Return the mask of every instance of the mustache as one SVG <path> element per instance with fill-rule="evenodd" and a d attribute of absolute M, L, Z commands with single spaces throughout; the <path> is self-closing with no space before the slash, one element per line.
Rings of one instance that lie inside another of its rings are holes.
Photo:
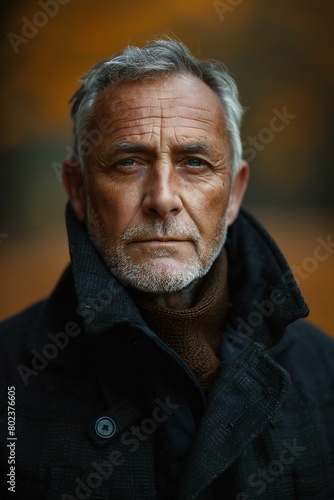
<path fill-rule="evenodd" d="M 134 241 L 141 241 L 159 238 L 177 239 L 199 241 L 201 237 L 201 235 L 197 227 L 186 225 L 184 225 L 174 221 L 152 221 L 154 222 L 144 223 L 132 228 L 128 228 L 124 230 L 120 238 L 121 241 L 128 243 Z"/>

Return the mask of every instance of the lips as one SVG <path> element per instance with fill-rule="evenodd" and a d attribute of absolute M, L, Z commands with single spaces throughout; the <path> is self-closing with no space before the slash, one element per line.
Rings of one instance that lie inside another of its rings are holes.
<path fill-rule="evenodd" d="M 186 241 L 188 240 L 181 239 L 174 237 L 152 237 L 150 238 L 146 238 L 142 240 L 136 240 L 137 243 L 141 242 L 177 242 Z"/>

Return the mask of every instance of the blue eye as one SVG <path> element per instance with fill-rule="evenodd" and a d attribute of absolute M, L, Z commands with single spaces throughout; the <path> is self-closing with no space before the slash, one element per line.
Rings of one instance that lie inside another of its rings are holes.
<path fill-rule="evenodd" d="M 195 167 L 199 167 L 203 165 L 203 161 L 201 159 L 197 158 L 192 158 L 188 160 L 189 165 Z"/>
<path fill-rule="evenodd" d="M 125 159 L 121 161 L 120 160 L 120 164 L 123 166 L 133 166 L 135 164 L 135 160 L 133 159 Z"/>
<path fill-rule="evenodd" d="M 121 173 L 128 174 L 130 174 L 138 172 L 142 167 L 142 162 L 141 162 L 134 158 L 125 158 L 120 160 L 116 163 L 114 165 L 115 170 Z"/>

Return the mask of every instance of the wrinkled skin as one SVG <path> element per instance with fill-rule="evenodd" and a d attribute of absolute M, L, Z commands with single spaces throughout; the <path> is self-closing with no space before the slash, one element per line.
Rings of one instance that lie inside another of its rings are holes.
<path fill-rule="evenodd" d="M 152 298 L 169 307 L 189 307 L 200 283 L 223 246 L 227 228 L 237 216 L 248 181 L 248 166 L 243 161 L 235 178 L 231 177 L 230 154 L 224 121 L 224 109 L 217 95 L 204 83 L 195 77 L 178 75 L 155 80 L 122 83 L 108 86 L 99 96 L 95 104 L 92 128 L 97 128 L 102 120 L 110 120 L 112 128 L 84 159 L 84 174 L 77 168 L 71 168 L 70 162 L 65 163 L 63 179 L 73 207 L 79 219 L 86 223 L 92 240 L 113 273 L 125 284 L 150 294 Z"/>

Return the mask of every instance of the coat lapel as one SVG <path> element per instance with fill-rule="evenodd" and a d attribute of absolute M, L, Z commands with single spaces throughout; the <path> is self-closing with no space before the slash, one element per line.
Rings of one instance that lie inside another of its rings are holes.
<path fill-rule="evenodd" d="M 233 363 L 226 365 L 222 364 L 220 372 L 208 398 L 208 408 L 197 434 L 185 467 L 178 493 L 178 498 L 183 500 L 199 498 L 200 493 L 233 464 L 246 448 L 263 430 L 278 411 L 287 393 L 290 381 L 288 373 L 272 360 L 261 345 L 254 343 Z"/>

